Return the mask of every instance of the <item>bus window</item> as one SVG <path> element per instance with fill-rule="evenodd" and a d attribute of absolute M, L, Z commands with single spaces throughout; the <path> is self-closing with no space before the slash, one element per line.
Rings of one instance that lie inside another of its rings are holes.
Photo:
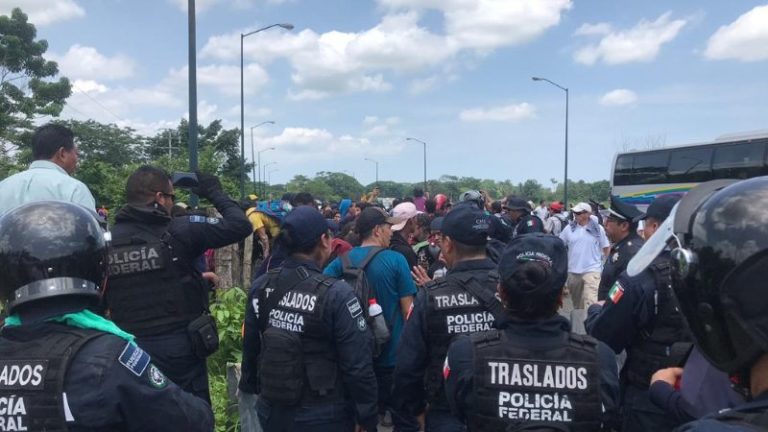
<path fill-rule="evenodd" d="M 630 155 L 622 155 L 617 157 L 615 170 L 614 171 L 614 185 L 622 186 L 623 185 L 632 185 L 632 171 L 633 157 Z"/>
<path fill-rule="evenodd" d="M 716 149 L 713 161 L 713 173 L 716 178 L 727 178 L 744 179 L 766 174 L 764 159 L 765 147 L 766 140 L 757 140 L 759 141 L 748 142 L 722 147 Z"/>
<path fill-rule="evenodd" d="M 708 147 L 700 147 L 696 148 L 673 150 L 671 154 L 669 168 L 669 182 L 684 183 L 700 182 L 710 180 L 712 176 L 710 168 L 710 163 L 712 156 L 712 148 Z"/>
<path fill-rule="evenodd" d="M 634 155 L 634 161 L 631 179 L 631 184 L 655 184 L 666 183 L 667 179 L 667 167 L 669 155 L 669 150 L 664 150 L 641 154 Z"/>

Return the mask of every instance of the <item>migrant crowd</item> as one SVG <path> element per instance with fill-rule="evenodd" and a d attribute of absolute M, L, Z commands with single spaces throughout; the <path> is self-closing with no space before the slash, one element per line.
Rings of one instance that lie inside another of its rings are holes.
<path fill-rule="evenodd" d="M 0 343 L 0 431 L 80 430 L 213 431 L 206 358 L 218 349 L 217 325 L 209 313 L 210 293 L 217 279 L 205 262 L 211 250 L 254 237 L 253 278 L 246 303 L 238 400 L 242 431 L 479 431 L 572 430 L 578 431 L 761 430 L 768 428 L 768 304 L 758 290 L 767 274 L 768 235 L 762 223 L 768 178 L 704 182 L 687 193 L 657 196 L 644 213 L 612 196 L 607 209 L 592 201 L 567 206 L 513 195 L 496 200 L 474 189 L 452 198 L 419 190 L 386 206 L 377 188 L 359 200 L 324 203 L 307 193 L 288 195 L 276 202 L 232 201 L 214 175 L 203 174 L 172 176 L 157 167 L 141 166 L 125 182 L 126 205 L 117 211 L 109 231 L 87 186 L 71 177 L 78 164 L 73 132 L 59 125 L 44 125 L 35 131 L 30 169 L 0 181 L 0 292 L 5 314 Z M 202 215 L 176 201 L 175 188 L 185 188 L 213 204 L 218 216 Z"/>

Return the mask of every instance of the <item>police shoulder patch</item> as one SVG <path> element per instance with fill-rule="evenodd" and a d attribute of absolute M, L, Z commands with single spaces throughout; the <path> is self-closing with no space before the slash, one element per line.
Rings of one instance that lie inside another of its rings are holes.
<path fill-rule="evenodd" d="M 148 378 L 151 385 L 156 388 L 161 389 L 167 387 L 168 381 L 164 374 L 153 364 L 150 364 L 148 374 Z"/>
<path fill-rule="evenodd" d="M 128 342 L 118 358 L 119 363 L 123 365 L 134 374 L 139 377 L 143 374 L 150 362 L 150 356 L 140 348 L 134 342 Z"/>
<path fill-rule="evenodd" d="M 189 217 L 189 221 L 193 223 L 206 223 L 206 217 L 198 215 L 190 215 Z"/>
<path fill-rule="evenodd" d="M 209 224 L 218 224 L 220 221 L 220 219 L 215 217 L 210 217 L 206 219 L 206 222 Z"/>
<path fill-rule="evenodd" d="M 362 309 L 359 302 L 357 298 L 351 298 L 346 304 L 346 306 L 352 318 L 355 318 L 362 314 Z"/>

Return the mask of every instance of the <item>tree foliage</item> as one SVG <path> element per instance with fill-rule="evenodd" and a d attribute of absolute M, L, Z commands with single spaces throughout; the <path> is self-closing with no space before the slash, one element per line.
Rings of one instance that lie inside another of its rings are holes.
<path fill-rule="evenodd" d="M 65 101 L 71 94 L 71 86 L 68 78 L 60 77 L 57 82 L 50 80 L 58 74 L 58 66 L 55 62 L 46 60 L 43 55 L 48 49 L 47 40 L 35 40 L 37 34 L 35 26 L 27 21 L 27 16 L 18 8 L 14 8 L 10 16 L 0 16 L 0 138 L 7 141 L 17 141 L 21 133 L 31 128 L 33 120 L 38 116 L 58 116 L 63 108 Z"/>

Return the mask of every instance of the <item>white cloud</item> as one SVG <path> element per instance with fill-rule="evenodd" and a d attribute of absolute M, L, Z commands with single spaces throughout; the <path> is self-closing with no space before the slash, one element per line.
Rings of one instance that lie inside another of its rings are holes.
<path fill-rule="evenodd" d="M 213 65 L 198 66 L 197 71 L 197 81 L 199 86 L 209 86 L 218 90 L 227 95 L 235 96 L 240 94 L 240 67 L 231 65 Z M 263 87 L 269 80 L 267 73 L 261 66 L 255 63 L 245 64 L 244 71 L 244 81 L 243 90 L 246 95 L 250 95 L 254 94 Z M 172 69 L 166 81 L 167 85 L 177 87 L 182 84 L 186 86 L 188 79 L 188 66 L 184 66 L 178 69 Z"/>
<path fill-rule="evenodd" d="M 24 0 L 21 2 L 18 0 L 0 0 L 0 14 L 9 15 L 13 8 L 17 7 L 21 7 L 24 13 L 28 15 L 28 21 L 36 26 L 44 26 L 59 21 L 64 21 L 85 16 L 85 10 L 73 0 Z"/>
<path fill-rule="evenodd" d="M 379 0 L 387 12 L 377 26 L 358 32 L 331 31 L 320 34 L 305 29 L 299 33 L 286 32 L 278 29 L 257 33 L 245 40 L 244 55 L 249 59 L 263 63 L 284 57 L 293 67 L 292 80 L 296 87 L 288 92 L 289 98 L 296 100 L 319 99 L 335 94 L 368 91 L 379 92 L 391 90 L 392 86 L 385 73 L 404 75 L 431 69 L 453 61 L 462 52 L 478 53 L 482 54 L 499 47 L 526 42 L 559 23 L 561 14 L 572 6 L 570 0 L 529 0 L 512 2 L 505 0 L 456 0 L 434 1 L 404 0 Z M 201 51 L 201 57 L 234 60 L 239 58 L 240 35 L 244 30 L 209 38 Z M 444 16 L 445 28 L 443 34 L 433 32 L 420 24 L 424 9 L 435 9 Z M 437 79 L 426 78 L 412 82 L 411 88 L 414 93 L 425 92 L 436 85 Z"/>
<path fill-rule="evenodd" d="M 687 23 L 684 19 L 671 20 L 671 12 L 666 12 L 654 21 L 641 20 L 638 24 L 628 30 L 614 31 L 604 35 L 598 43 L 588 45 L 576 51 L 574 58 L 577 62 L 590 65 L 600 61 L 607 64 L 618 64 L 634 62 L 648 62 L 654 60 L 658 54 L 662 45 L 673 40 Z"/>
<path fill-rule="evenodd" d="M 76 44 L 71 46 L 67 52 L 63 55 L 50 54 L 50 59 L 57 62 L 61 73 L 66 76 L 73 79 L 110 80 L 117 80 L 131 77 L 134 73 L 135 63 L 131 58 L 119 54 L 112 57 L 108 57 L 98 52 L 95 48 Z"/>
<path fill-rule="evenodd" d="M 74 80 L 72 83 L 73 90 L 88 93 L 103 93 L 109 89 L 104 85 L 92 80 Z"/>
<path fill-rule="evenodd" d="M 535 117 L 535 107 L 527 103 L 516 104 L 489 108 L 474 108 L 465 110 L 460 113 L 460 120 L 467 122 L 490 121 L 496 121 L 513 122 Z"/>
<path fill-rule="evenodd" d="M 632 104 L 637 101 L 637 94 L 631 90 L 625 89 L 616 89 L 609 92 L 602 96 L 600 100 L 600 104 L 604 106 L 619 106 Z"/>
<path fill-rule="evenodd" d="M 732 23 L 721 27 L 710 37 L 704 54 L 707 58 L 715 60 L 733 59 L 743 61 L 758 61 L 768 59 L 768 4 L 754 8 L 742 15 Z"/>
<path fill-rule="evenodd" d="M 600 35 L 604 35 L 610 33 L 612 29 L 611 25 L 607 23 L 599 23 L 593 24 L 585 23 L 577 29 L 574 33 L 574 35 L 579 36 Z"/>

